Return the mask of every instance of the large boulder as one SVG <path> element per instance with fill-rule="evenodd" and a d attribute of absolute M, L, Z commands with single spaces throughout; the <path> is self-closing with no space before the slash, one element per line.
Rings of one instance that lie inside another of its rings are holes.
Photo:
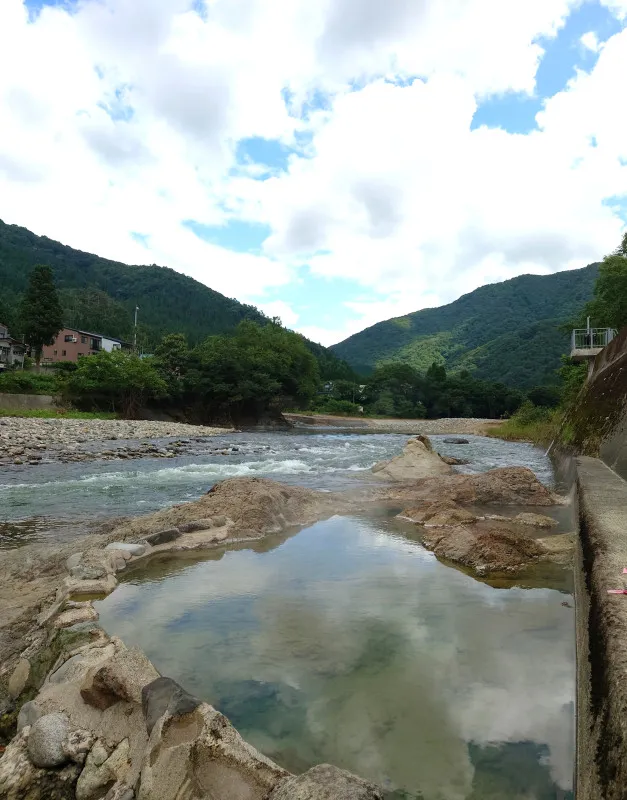
<path fill-rule="evenodd" d="M 7 747 L 5 753 L 0 759 L 0 797 L 4 800 L 75 800 L 75 787 L 81 766 L 73 762 L 53 769 L 39 768 L 35 766 L 29 757 L 26 734 L 27 728 L 22 733 L 15 737 Z"/>
<path fill-rule="evenodd" d="M 105 710 L 115 703 L 121 700 L 128 702 L 141 703 L 142 699 L 142 689 L 160 676 L 142 651 L 137 648 L 127 650 L 121 650 L 103 664 L 91 669 L 86 675 L 81 688 L 81 695 L 84 701 L 90 705 L 101 710 Z"/>
<path fill-rule="evenodd" d="M 314 767 L 301 775 L 290 778 L 275 789 L 270 796 L 269 800 L 383 800 L 383 796 L 379 788 L 337 767 L 325 763 Z"/>
<path fill-rule="evenodd" d="M 378 478 L 394 481 L 410 481 L 435 476 L 448 475 L 452 474 L 452 468 L 434 451 L 427 437 L 419 436 L 408 441 L 401 455 L 395 457 L 390 460 L 375 465 L 372 470 Z"/>
<path fill-rule="evenodd" d="M 288 777 L 288 773 L 245 742 L 225 717 L 206 703 L 201 703 L 189 712 L 172 714 L 167 711 L 158 720 L 152 729 L 142 771 L 138 800 L 178 800 L 183 796 L 191 798 L 220 798 L 224 800 L 265 800 L 278 783 Z M 182 787 L 187 787 L 189 793 L 181 794 Z"/>
<path fill-rule="evenodd" d="M 507 526 L 503 523 L 491 521 L 479 521 L 472 525 L 461 525 L 446 527 L 425 527 L 421 528 L 423 544 L 440 558 L 472 569 L 481 575 L 517 572 L 532 563 L 547 555 L 547 550 L 542 544 L 519 530 L 513 525 Z"/>
<path fill-rule="evenodd" d="M 51 768 L 61 766 L 70 760 L 64 744 L 69 736 L 69 720 L 67 714 L 56 712 L 41 716 L 31 728 L 28 738 L 28 752 L 30 759 L 35 766 L 41 768 Z"/>
<path fill-rule="evenodd" d="M 438 527 L 465 524 L 472 524 L 478 519 L 473 513 L 451 502 L 437 502 L 427 503 L 417 508 L 410 508 L 403 511 L 398 517 L 429 527 Z"/>
<path fill-rule="evenodd" d="M 541 483 L 530 469 L 522 467 L 504 467 L 477 474 L 456 474 L 434 478 L 426 478 L 418 481 L 411 489 L 411 497 L 417 501 L 427 502 L 440 501 L 447 501 L 465 505 L 525 505 L 546 506 L 553 505 L 558 502 L 546 486 Z"/>

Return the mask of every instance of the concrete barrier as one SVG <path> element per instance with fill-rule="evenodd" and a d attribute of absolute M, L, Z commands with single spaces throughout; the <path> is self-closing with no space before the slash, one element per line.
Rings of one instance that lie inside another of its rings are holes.
<path fill-rule="evenodd" d="M 627 565 L 627 483 L 599 459 L 580 456 L 577 460 L 580 527 L 579 561 L 575 576 L 577 635 L 577 739 L 576 794 L 577 800 L 621 800 L 627 796 L 627 595 L 608 594 L 608 589 L 619 589 L 627 584 L 621 570 Z"/>
<path fill-rule="evenodd" d="M 0 393 L 0 411 L 5 410 L 15 411 L 49 409 L 56 407 L 54 396 L 46 395 L 20 394 Z"/>

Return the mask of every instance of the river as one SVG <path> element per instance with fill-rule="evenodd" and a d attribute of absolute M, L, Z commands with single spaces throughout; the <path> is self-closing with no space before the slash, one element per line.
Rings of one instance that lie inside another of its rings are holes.
<path fill-rule="evenodd" d="M 265 476 L 279 481 L 325 490 L 343 490 L 359 485 L 361 477 L 377 462 L 399 453 L 408 437 L 395 434 L 370 434 L 318 430 L 311 432 L 301 430 L 283 433 L 243 433 L 212 437 L 195 443 L 193 453 L 171 459 L 145 459 L 64 464 L 55 461 L 38 465 L 5 468 L 0 479 L 0 548 L 15 547 L 40 541 L 64 541 L 89 530 L 92 525 L 107 518 L 148 513 L 177 503 L 196 499 L 218 481 L 235 476 Z M 446 436 L 432 436 L 433 444 L 442 454 L 462 457 L 472 462 L 459 470 L 472 472 L 513 465 L 529 466 L 546 484 L 552 481 L 551 463 L 540 451 L 533 446 L 468 435 L 468 445 L 445 444 Z M 227 448 L 236 449 L 227 455 L 219 455 L 214 451 Z"/>
<path fill-rule="evenodd" d="M 232 545 L 209 554 L 166 556 L 120 576 L 121 584 L 107 599 L 96 603 L 104 629 L 143 649 L 159 670 L 226 713 L 247 740 L 288 769 L 298 772 L 320 762 L 334 763 L 381 784 L 390 798 L 420 800 L 564 800 L 572 797 L 575 680 L 574 621 L 569 574 L 537 574 L 533 580 L 489 584 L 440 562 L 420 544 L 414 526 L 394 518 L 391 509 L 331 519 L 292 534 L 272 536 L 255 543 Z M 219 479 L 257 475 L 328 491 L 359 486 L 372 465 L 401 451 L 406 435 L 318 431 L 236 434 L 198 443 L 198 451 L 176 459 L 72 465 L 48 464 L 5 471 L 0 490 L 5 547 L 79 536 L 91 521 L 151 511 L 200 496 Z M 484 471 L 497 466 L 527 465 L 548 485 L 554 480 L 551 465 L 543 452 L 531 446 L 472 436 L 466 445 L 447 444 L 436 435 L 430 439 L 441 453 L 469 459 L 460 471 Z M 553 510 L 563 531 L 571 524 L 570 512 L 559 506 Z M 220 447 L 236 448 L 227 455 L 215 455 Z"/>

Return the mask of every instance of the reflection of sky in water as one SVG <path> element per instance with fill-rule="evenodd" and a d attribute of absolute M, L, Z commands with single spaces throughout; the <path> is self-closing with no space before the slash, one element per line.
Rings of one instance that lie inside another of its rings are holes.
<path fill-rule="evenodd" d="M 572 611 L 562 606 L 565 595 L 549 589 L 496 590 L 441 564 L 422 548 L 404 537 L 393 521 L 336 518 L 316 525 L 263 553 L 245 549 L 228 553 L 220 560 L 151 569 L 141 582 L 124 584 L 99 607 L 104 627 L 146 650 L 159 669 L 223 710 L 255 746 L 297 772 L 322 761 L 333 762 L 387 786 L 427 800 L 524 798 L 530 800 L 570 797 L 573 754 L 574 642 Z"/>

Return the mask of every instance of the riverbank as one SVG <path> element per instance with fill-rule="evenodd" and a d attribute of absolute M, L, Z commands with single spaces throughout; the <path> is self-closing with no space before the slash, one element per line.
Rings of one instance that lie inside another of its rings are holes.
<path fill-rule="evenodd" d="M 16 417 L 0 417 L 0 465 L 21 465 L 25 463 L 35 465 L 46 460 L 77 461 L 96 459 L 155 457 L 170 457 L 185 451 L 185 446 L 192 441 L 214 436 L 232 431 L 233 429 L 192 425 L 174 422 L 109 419 L 84 419 Z M 123 443 L 131 441 L 138 443 L 130 448 Z M 159 446 L 154 443 L 172 440 Z M 96 443 L 105 447 L 94 447 Z"/>
<path fill-rule="evenodd" d="M 333 427 L 385 433 L 436 435 L 456 434 L 461 435 L 487 435 L 487 431 L 500 424 L 501 420 L 470 418 L 413 419 L 378 418 L 338 416 L 319 414 L 295 413 L 285 413 L 284 417 L 291 423 L 298 427 Z"/>

